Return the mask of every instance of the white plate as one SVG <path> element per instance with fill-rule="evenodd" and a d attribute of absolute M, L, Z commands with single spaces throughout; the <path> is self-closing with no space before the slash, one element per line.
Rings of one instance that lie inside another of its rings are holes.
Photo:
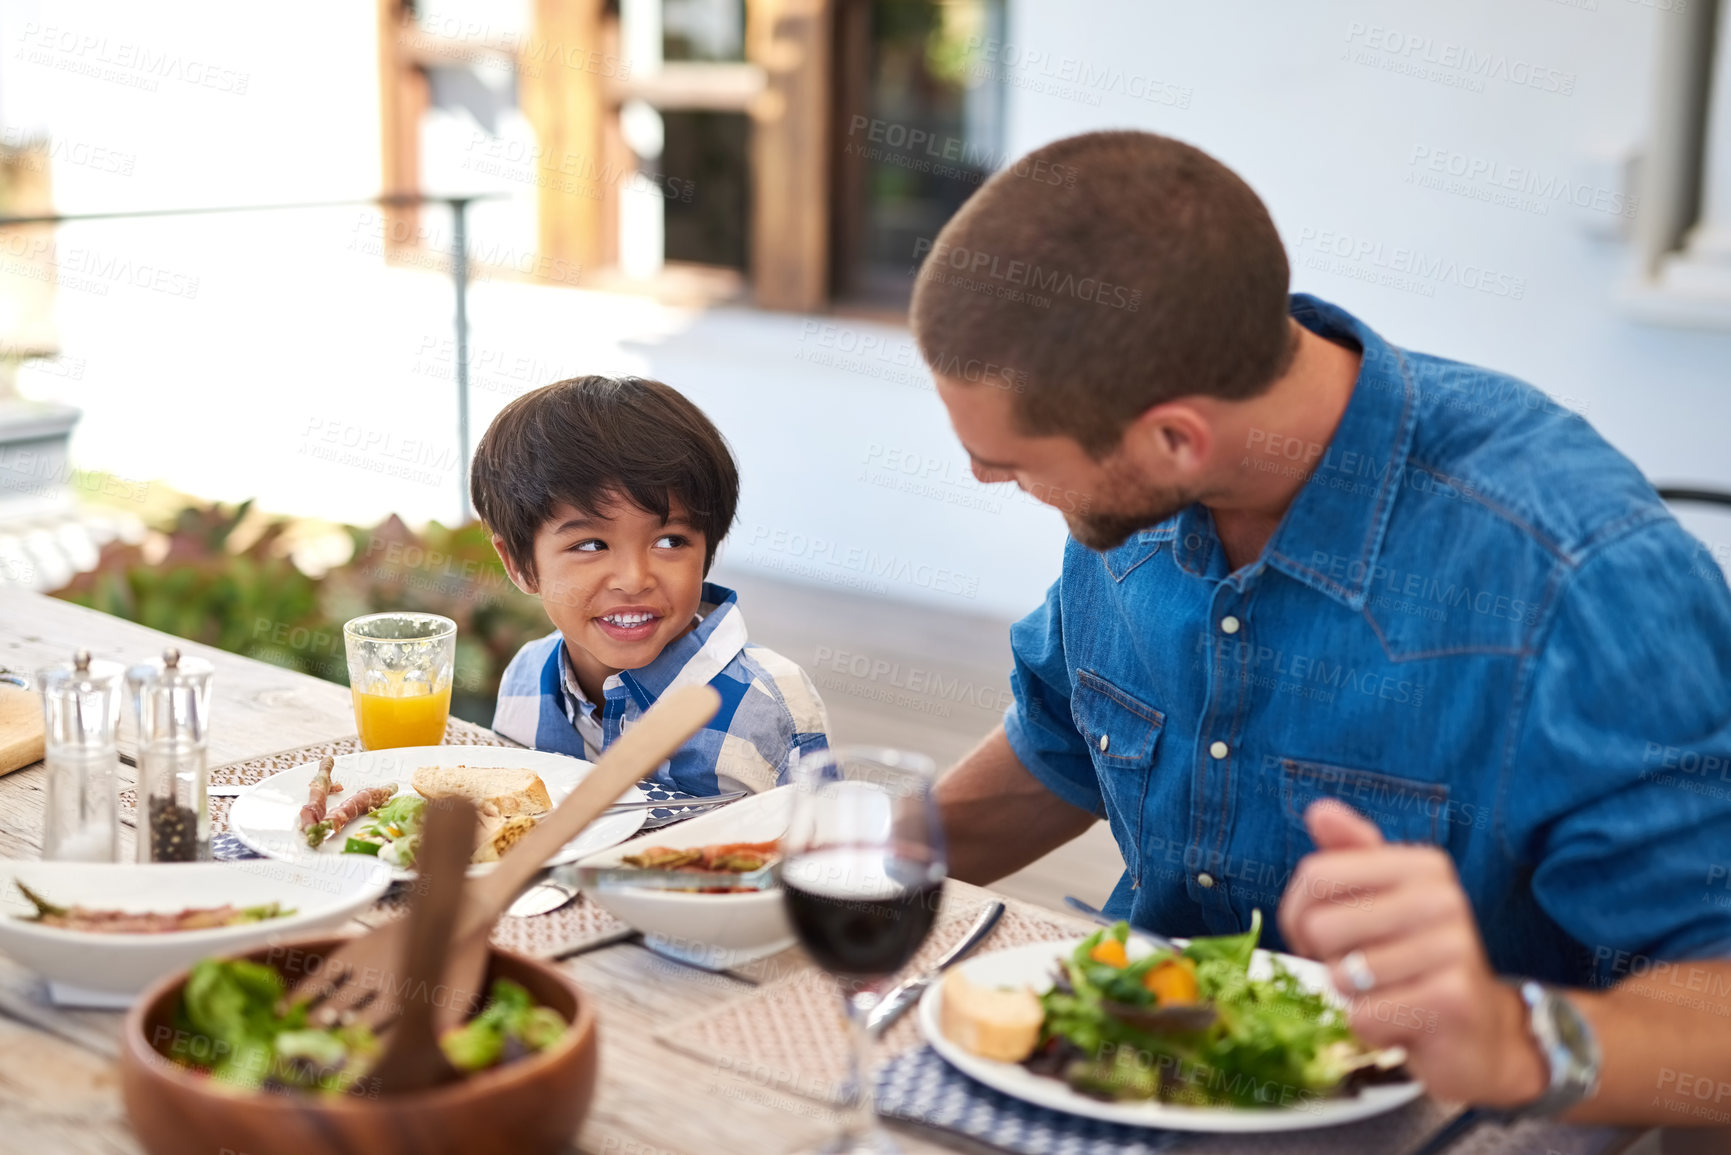
<path fill-rule="evenodd" d="M 527 768 L 541 777 L 555 808 L 592 769 L 592 763 L 556 753 L 485 746 L 435 746 L 364 752 L 336 757 L 332 778 L 346 789 L 329 797 L 328 808 L 333 810 L 359 789 L 395 782 L 401 793 L 412 793 L 411 780 L 416 769 L 426 766 L 458 766 Z M 346 834 L 358 831 L 366 823 L 363 817 L 334 833 L 316 851 L 308 847 L 298 828 L 298 817 L 319 764 L 311 762 L 281 772 L 252 786 L 236 798 L 229 815 L 230 830 L 247 846 L 265 857 L 306 863 L 328 856 L 341 856 Z M 616 844 L 634 835 L 646 820 L 647 810 L 601 816 L 550 860 L 551 864 L 566 863 Z M 618 798 L 620 802 L 648 800 L 643 791 L 633 786 Z M 470 876 L 491 871 L 491 863 L 470 866 Z M 411 879 L 414 872 L 393 867 L 393 878 Z"/>
<path fill-rule="evenodd" d="M 722 971 L 793 946 L 794 936 L 779 887 L 756 893 L 706 894 L 607 884 L 585 890 L 598 905 L 645 935 L 646 944 L 657 952 L 706 969 Z M 641 836 L 622 845 L 584 858 L 574 869 L 618 867 L 623 857 L 656 845 L 680 849 L 736 842 L 759 842 L 782 838 L 791 816 L 792 786 L 785 786 L 727 804 L 712 812 Z"/>
<path fill-rule="evenodd" d="M 0 861 L 0 950 L 53 982 L 92 991 L 128 995 L 139 993 L 158 978 L 207 957 L 241 954 L 277 939 L 291 939 L 343 923 L 378 900 L 392 882 L 385 864 L 359 856 L 301 864 L 264 861 L 224 863 L 152 864 Z M 49 902 L 100 909 L 165 912 L 230 904 L 247 907 L 276 901 L 295 911 L 294 915 L 240 926 L 158 934 L 110 934 L 57 929 L 18 919 L 35 911 L 13 883 L 18 878 Z"/>
<path fill-rule="evenodd" d="M 942 986 L 936 983 L 926 991 L 919 1006 L 919 1021 L 925 1037 L 942 1057 L 965 1074 L 1004 1094 L 1047 1108 L 1115 1123 L 1188 1131 L 1248 1133 L 1299 1130 L 1353 1122 L 1390 1111 L 1420 1097 L 1424 1087 L 1416 1082 L 1367 1087 L 1353 1097 L 1317 1100 L 1286 1108 L 1195 1107 L 1154 1102 L 1106 1102 L 1077 1093 L 1060 1080 L 1034 1074 L 1021 1065 L 979 1058 L 947 1039 L 939 1029 Z M 983 986 L 1028 987 L 1040 994 L 1050 989 L 1057 961 L 1071 954 L 1082 939 L 1059 943 L 1038 943 L 973 958 L 957 966 L 970 981 Z M 1278 955 L 1305 986 L 1323 992 L 1338 1004 L 1324 966 L 1308 960 Z M 1271 971 L 1269 952 L 1258 950 L 1251 966 L 1252 977 L 1266 977 Z M 1136 942 L 1132 937 L 1131 956 L 1138 957 Z"/>

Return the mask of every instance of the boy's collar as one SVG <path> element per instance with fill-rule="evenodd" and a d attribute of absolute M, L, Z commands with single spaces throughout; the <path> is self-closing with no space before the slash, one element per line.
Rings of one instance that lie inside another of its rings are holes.
<path fill-rule="evenodd" d="M 623 686 L 644 709 L 669 691 L 689 685 L 705 685 L 741 653 L 748 640 L 746 627 L 737 604 L 737 592 L 714 583 L 706 582 L 702 585 L 700 612 L 702 619 L 693 630 L 672 641 L 649 665 L 610 676 L 603 684 L 603 694 L 610 694 L 617 686 Z M 568 688 L 575 680 L 566 681 Z"/>

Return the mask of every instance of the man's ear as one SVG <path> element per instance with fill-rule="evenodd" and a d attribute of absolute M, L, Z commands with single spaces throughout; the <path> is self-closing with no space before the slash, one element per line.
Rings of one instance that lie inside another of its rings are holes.
<path fill-rule="evenodd" d="M 1120 449 L 1133 461 L 1153 470 L 1155 476 L 1175 477 L 1198 473 L 1204 468 L 1214 448 L 1215 430 L 1207 415 L 1197 406 L 1185 398 L 1152 406 L 1133 421 L 1126 430 Z"/>
<path fill-rule="evenodd" d="M 539 593 L 538 584 L 535 579 L 523 574 L 514 562 L 505 547 L 504 538 L 496 533 L 491 536 L 492 544 L 501 561 L 508 576 L 515 586 L 525 593 L 536 597 Z"/>

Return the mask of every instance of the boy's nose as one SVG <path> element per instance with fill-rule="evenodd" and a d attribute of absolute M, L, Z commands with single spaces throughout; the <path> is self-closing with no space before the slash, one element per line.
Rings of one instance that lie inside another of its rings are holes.
<path fill-rule="evenodd" d="M 616 551 L 614 555 L 615 563 L 611 576 L 611 584 L 614 589 L 627 593 L 639 593 L 653 584 L 652 571 L 647 558 L 636 556 L 623 551 Z"/>

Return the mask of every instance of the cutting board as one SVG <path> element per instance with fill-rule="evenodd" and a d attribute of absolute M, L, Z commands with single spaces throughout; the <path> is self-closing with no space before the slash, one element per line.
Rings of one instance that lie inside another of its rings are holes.
<path fill-rule="evenodd" d="M 0 683 L 0 776 L 40 761 L 43 757 L 45 748 L 45 729 L 41 697 L 38 693 Z"/>

